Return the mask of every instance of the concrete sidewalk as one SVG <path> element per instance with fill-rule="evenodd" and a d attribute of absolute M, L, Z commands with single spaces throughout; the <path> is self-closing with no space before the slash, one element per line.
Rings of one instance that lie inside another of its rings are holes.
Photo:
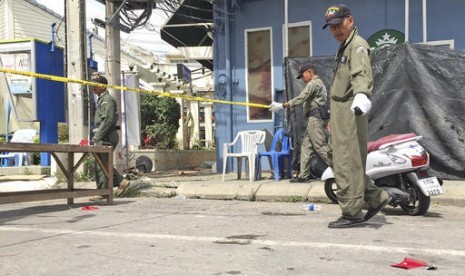
<path fill-rule="evenodd" d="M 320 181 L 298 184 L 291 183 L 286 179 L 276 182 L 272 179 L 263 179 L 253 182 L 246 179 L 236 179 L 236 174 L 228 174 L 223 183 L 221 174 L 202 171 L 169 171 L 149 174 L 138 180 L 132 181 L 131 187 L 140 187 L 140 196 L 151 197 L 179 197 L 205 199 L 228 200 L 300 202 L 317 202 L 326 203 L 330 202 L 324 191 L 324 183 Z M 54 178 L 41 178 L 37 176 L 19 176 L 0 182 L 0 192 L 47 189 L 49 188 L 64 187 L 64 183 L 56 184 Z M 444 194 L 432 197 L 432 204 L 460 206 L 465 206 L 465 180 L 456 181 L 445 180 L 443 186 Z M 82 188 L 90 188 L 95 187 L 95 182 L 78 182 L 75 187 Z"/>
<path fill-rule="evenodd" d="M 201 174 L 193 172 L 194 173 L 175 174 L 168 177 L 164 176 L 151 175 L 150 178 L 154 187 L 141 192 L 141 196 L 149 196 L 162 197 L 167 194 L 165 189 L 171 189 L 171 195 L 175 194 L 180 197 L 206 199 L 231 200 L 268 201 L 305 202 L 317 202 L 328 203 L 330 202 L 324 191 L 324 183 L 321 181 L 316 181 L 309 183 L 290 183 L 288 178 L 277 182 L 272 179 L 263 179 L 253 182 L 248 181 L 248 179 L 236 179 L 236 174 L 228 174 L 222 183 L 222 174 Z M 455 181 L 449 180 L 445 180 L 443 186 L 444 194 L 432 197 L 432 204 L 436 204 L 460 206 L 465 206 L 465 180 Z"/>

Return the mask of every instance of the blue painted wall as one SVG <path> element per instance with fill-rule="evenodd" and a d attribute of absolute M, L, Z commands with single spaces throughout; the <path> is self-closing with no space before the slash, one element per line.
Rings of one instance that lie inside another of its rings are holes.
<path fill-rule="evenodd" d="M 283 72 L 282 68 L 283 60 L 283 40 L 282 27 L 284 23 L 284 0 L 217 0 L 214 9 L 215 26 L 214 49 L 215 97 L 219 99 L 241 102 L 246 102 L 245 57 L 244 30 L 259 28 L 272 28 L 273 70 L 273 89 L 284 89 Z M 383 29 L 395 29 L 403 33 L 405 29 L 405 0 L 348 0 L 332 1 L 310 0 L 288 0 L 288 23 L 307 21 L 312 21 L 312 42 L 313 56 L 321 56 L 334 55 L 339 45 L 330 34 L 329 30 L 321 30 L 324 23 L 324 13 L 329 5 L 336 3 L 344 3 L 349 6 L 355 18 L 355 22 L 361 35 L 366 38 Z M 455 49 L 465 50 L 465 37 L 462 29 L 465 22 L 465 17 L 462 13 L 465 9 L 465 0 L 427 0 L 427 37 L 428 41 L 446 40 L 455 39 Z M 242 130 L 267 128 L 273 133 L 273 122 L 261 123 L 247 123 L 247 111 L 245 106 L 217 104 L 215 107 L 216 123 L 217 167 L 221 171 L 223 143 L 231 142 L 237 132 Z M 410 7 L 409 42 L 414 43 L 423 42 L 422 0 L 410 0 Z M 226 84 L 218 84 L 219 75 L 226 76 Z M 237 170 L 235 166 L 229 165 L 228 170 Z M 267 164 L 262 165 L 267 169 Z"/>
<path fill-rule="evenodd" d="M 37 79 L 36 85 L 37 105 L 37 116 L 40 123 L 40 143 L 44 143 L 53 144 L 58 143 L 58 122 L 65 122 L 65 88 L 64 83 L 41 79 Z M 62 48 L 56 47 L 52 52 L 50 44 L 35 40 L 36 73 L 47 74 L 58 76 L 64 76 L 64 53 Z M 49 166 L 51 162 L 51 154 L 45 152 L 41 154 L 41 166 Z"/>

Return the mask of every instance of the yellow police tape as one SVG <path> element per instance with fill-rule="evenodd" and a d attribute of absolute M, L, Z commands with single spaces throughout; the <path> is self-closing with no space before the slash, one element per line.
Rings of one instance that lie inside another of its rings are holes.
<path fill-rule="evenodd" d="M 105 87 L 125 91 L 132 91 L 140 93 L 152 94 L 165 97 L 176 98 L 180 98 L 188 100 L 202 101 L 223 104 L 228 104 L 245 106 L 263 108 L 269 108 L 269 106 L 267 105 L 253 103 L 237 102 L 209 99 L 200 97 L 184 95 L 174 95 L 167 92 L 153 91 L 137 88 L 126 87 L 113 85 L 107 85 L 94 82 L 90 81 L 75 79 L 52 75 L 29 72 L 10 69 L 0 68 L 0 72 L 37 78 L 59 82 L 68 83 L 76 83 L 84 85 Z"/>

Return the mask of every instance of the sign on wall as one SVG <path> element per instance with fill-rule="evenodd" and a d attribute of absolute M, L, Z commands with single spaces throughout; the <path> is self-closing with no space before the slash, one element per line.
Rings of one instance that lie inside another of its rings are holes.
<path fill-rule="evenodd" d="M 368 38 L 367 41 L 371 49 L 381 48 L 394 45 L 400 44 L 405 42 L 405 36 L 402 32 L 392 29 L 385 29 L 375 33 Z"/>
<path fill-rule="evenodd" d="M 24 52 L 10 53 L 0 54 L 0 57 L 3 68 L 8 69 L 21 71 L 30 72 L 30 51 L 28 52 Z M 31 77 L 7 73 L 5 76 L 8 83 L 10 89 L 13 94 L 28 94 L 32 93 L 32 81 Z"/>

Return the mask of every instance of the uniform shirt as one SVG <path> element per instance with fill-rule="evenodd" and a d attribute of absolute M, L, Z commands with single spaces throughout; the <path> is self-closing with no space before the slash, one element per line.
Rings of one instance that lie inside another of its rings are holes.
<path fill-rule="evenodd" d="M 314 76 L 314 78 L 307 83 L 305 87 L 298 96 L 288 101 L 289 107 L 299 105 L 303 103 L 303 108 L 304 114 L 308 114 L 312 111 L 321 106 L 325 105 L 327 98 L 327 91 L 325 86 L 319 76 Z"/>
<path fill-rule="evenodd" d="M 332 99 L 338 101 L 347 101 L 352 99 L 356 93 L 364 93 L 370 98 L 373 86 L 373 82 L 370 58 L 370 53 L 369 46 L 363 38 L 359 36 L 356 27 L 354 29 L 344 43 L 340 47 L 336 56 L 335 65 L 333 69 L 333 76 L 330 93 Z"/>
<path fill-rule="evenodd" d="M 96 111 L 95 116 L 95 123 L 97 130 L 94 135 L 93 139 L 96 141 L 108 140 L 104 138 L 107 138 L 111 132 L 115 131 L 115 127 L 118 119 L 117 114 L 117 105 L 115 99 L 110 95 L 108 91 L 104 91 L 98 98 Z"/>

